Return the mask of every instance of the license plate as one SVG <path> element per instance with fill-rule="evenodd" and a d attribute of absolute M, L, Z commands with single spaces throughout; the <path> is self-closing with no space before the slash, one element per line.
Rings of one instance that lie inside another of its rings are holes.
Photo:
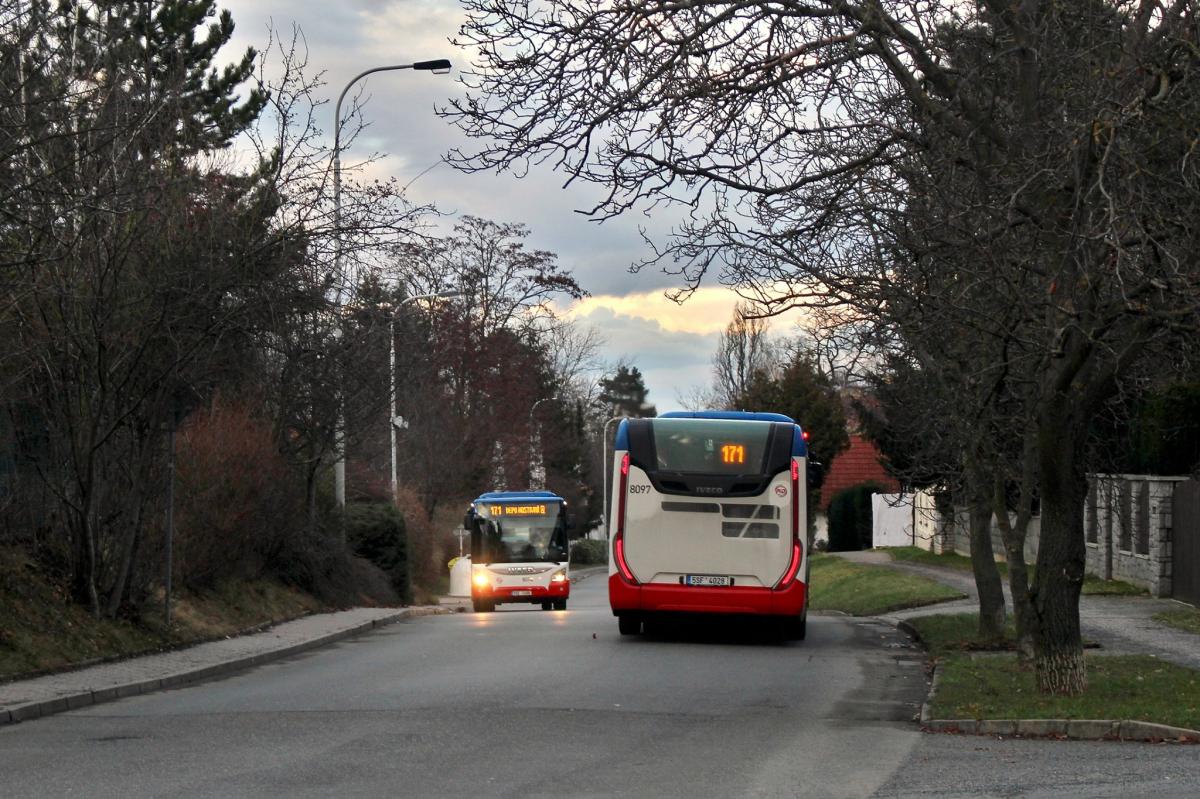
<path fill-rule="evenodd" d="M 533 591 L 528 590 L 516 590 L 512 592 L 512 596 L 531 596 Z"/>
<path fill-rule="evenodd" d="M 705 575 L 685 575 L 685 584 L 692 586 L 727 586 L 731 584 L 731 578 L 727 576 Z"/>

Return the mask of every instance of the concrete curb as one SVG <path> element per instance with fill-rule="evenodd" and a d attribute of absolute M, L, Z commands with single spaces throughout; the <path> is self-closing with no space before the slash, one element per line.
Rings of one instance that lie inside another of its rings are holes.
<path fill-rule="evenodd" d="M 937 691 L 940 675 L 939 664 L 934 662 L 929 691 L 920 711 L 920 727 L 927 732 L 973 734 L 977 735 L 1055 738 L 1077 740 L 1106 740 L 1191 743 L 1200 745 L 1200 731 L 1149 722 L 1128 720 L 1046 719 L 932 719 L 931 704 Z M 921 639 L 915 628 L 906 621 L 900 620 L 896 627 L 919 643 Z"/>
<path fill-rule="evenodd" d="M 432 606 L 402 608 L 393 614 L 361 623 L 347 628 L 269 650 L 191 669 L 186 669 L 158 677 L 111 686 L 102 689 L 87 691 L 0 708 L 0 726 L 21 722 L 119 699 L 182 686 L 229 675 L 238 671 L 278 660 L 367 632 L 375 628 L 411 618 L 451 613 L 449 609 Z"/>
<path fill-rule="evenodd" d="M 957 733 L 982 735 L 1054 738 L 1077 740 L 1111 740 L 1153 742 L 1168 742 L 1200 744 L 1200 731 L 1149 722 L 1125 720 L 1037 719 L 1010 720 L 970 719 L 925 719 L 923 712 L 922 727 L 927 732 Z"/>

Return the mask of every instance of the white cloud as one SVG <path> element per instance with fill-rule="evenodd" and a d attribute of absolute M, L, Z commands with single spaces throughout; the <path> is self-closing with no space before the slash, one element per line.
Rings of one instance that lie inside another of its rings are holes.
<path fill-rule="evenodd" d="M 582 323 L 593 327 L 607 338 L 610 357 L 627 360 L 642 372 L 649 392 L 648 400 L 657 405 L 660 411 L 676 409 L 678 396 L 696 386 L 706 386 L 712 382 L 710 362 L 717 340 L 717 333 L 699 333 L 667 329 L 656 319 L 618 313 L 607 307 L 599 306 L 575 317 Z"/>

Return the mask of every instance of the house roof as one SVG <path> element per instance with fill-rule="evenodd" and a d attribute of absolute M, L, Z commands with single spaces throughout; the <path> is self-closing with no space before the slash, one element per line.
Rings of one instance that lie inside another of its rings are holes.
<path fill-rule="evenodd" d="M 873 442 L 859 434 L 851 434 L 849 447 L 833 459 L 828 468 L 821 490 L 819 506 L 821 510 L 827 509 L 832 498 L 839 491 L 869 482 L 878 483 L 890 492 L 899 491 L 899 482 L 889 475 L 883 465 L 883 456 Z"/>

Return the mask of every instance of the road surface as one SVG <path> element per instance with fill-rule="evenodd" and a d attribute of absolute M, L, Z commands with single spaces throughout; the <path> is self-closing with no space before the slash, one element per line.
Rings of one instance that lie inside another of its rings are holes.
<path fill-rule="evenodd" d="M 683 629 L 648 637 L 622 638 L 607 607 L 604 577 L 598 575 L 579 584 L 565 613 L 505 606 L 495 613 L 424 617 L 219 681 L 116 702 L 0 729 L 0 796 L 255 796 L 544 797 L 632 796 L 700 797 L 1025 795 L 1044 788 L 1049 796 L 1130 794 L 1140 769 L 1153 769 L 1156 795 L 1172 795 L 1200 760 L 1200 747 L 1148 747 L 1127 744 L 1008 741 L 920 734 L 912 720 L 926 691 L 920 657 L 894 630 L 878 622 L 834 616 L 810 616 L 808 641 L 781 645 L 740 626 L 712 633 Z M 1047 781 L 1024 764 L 1044 765 L 1047 758 L 1060 765 L 1059 779 Z"/>

